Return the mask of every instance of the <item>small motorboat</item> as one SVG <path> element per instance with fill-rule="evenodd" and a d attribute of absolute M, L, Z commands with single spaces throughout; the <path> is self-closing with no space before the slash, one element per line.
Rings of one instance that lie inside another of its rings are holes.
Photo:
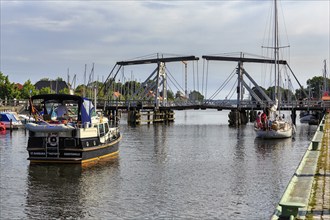
<path fill-rule="evenodd" d="M 0 123 L 1 121 L 4 125 L 5 124 L 6 129 L 14 129 L 23 128 L 24 126 L 17 115 L 17 113 L 13 112 L 1 112 L 0 115 Z"/>

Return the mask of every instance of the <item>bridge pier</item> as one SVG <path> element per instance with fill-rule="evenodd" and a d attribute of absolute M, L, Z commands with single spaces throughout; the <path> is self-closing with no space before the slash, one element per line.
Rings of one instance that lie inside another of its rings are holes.
<path fill-rule="evenodd" d="M 128 114 L 127 121 L 128 119 L 128 124 L 133 125 L 138 125 L 142 123 L 142 122 L 146 122 L 147 124 L 154 123 L 159 123 L 163 122 L 164 123 L 173 122 L 174 120 L 174 111 L 172 110 L 156 110 L 156 109 L 152 111 L 149 110 L 145 112 L 141 111 L 141 109 L 137 109 L 136 108 L 132 109 L 129 109 Z"/>
<path fill-rule="evenodd" d="M 291 119 L 293 124 L 296 125 L 296 111 L 297 110 L 293 109 L 291 111 Z"/>
<path fill-rule="evenodd" d="M 109 109 L 105 111 L 105 112 L 108 117 L 110 123 L 117 126 L 119 123 L 121 115 L 121 111 L 120 113 L 119 109 Z"/>
<path fill-rule="evenodd" d="M 256 120 L 257 112 L 258 111 L 252 110 L 250 111 L 249 112 L 249 122 L 255 122 Z"/>
<path fill-rule="evenodd" d="M 131 111 L 131 108 L 128 112 L 127 121 L 128 119 L 128 124 L 133 125 L 139 125 L 141 122 L 141 117 L 140 110 L 138 110 L 135 108 L 134 107 Z"/>
<path fill-rule="evenodd" d="M 242 124 L 247 124 L 249 116 L 248 118 L 248 114 L 249 115 L 245 110 L 231 110 L 228 116 L 229 118 L 228 123 L 229 121 L 229 126 L 240 126 Z"/>

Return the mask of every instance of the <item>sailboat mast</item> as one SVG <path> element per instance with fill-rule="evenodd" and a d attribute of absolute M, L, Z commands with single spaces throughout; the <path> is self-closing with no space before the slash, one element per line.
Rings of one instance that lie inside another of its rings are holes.
<path fill-rule="evenodd" d="M 279 82 L 280 84 L 279 75 L 279 66 L 278 62 L 279 58 L 279 51 L 278 32 L 278 13 L 277 4 L 277 0 L 275 0 L 274 3 L 274 58 L 275 66 L 274 64 L 275 80 L 275 98 L 279 100 L 280 103 L 279 96 Z"/>

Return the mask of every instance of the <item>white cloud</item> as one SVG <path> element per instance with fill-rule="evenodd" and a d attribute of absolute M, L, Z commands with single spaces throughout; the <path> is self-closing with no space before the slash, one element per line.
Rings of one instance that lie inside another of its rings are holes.
<path fill-rule="evenodd" d="M 271 1 L 16 1 L 1 1 L 1 71 L 5 74 L 9 74 L 12 80 L 23 82 L 27 80 L 23 76 L 24 71 L 29 72 L 33 82 L 43 77 L 47 71 L 63 72 L 65 74 L 68 67 L 81 72 L 85 64 L 95 62 L 101 75 L 106 75 L 117 61 L 159 52 L 175 54 L 201 56 L 207 54 L 217 54 L 226 52 L 243 51 L 255 54 L 260 54 L 267 17 L 270 12 Z M 315 70 L 319 70 L 324 58 L 329 59 L 329 1 L 283 1 L 282 5 L 289 42 L 291 46 L 291 67 L 298 71 L 302 84 L 306 81 Z M 227 76 L 228 71 L 215 70 L 210 76 L 216 78 L 212 82 L 224 80 Z M 202 68 L 202 60 L 198 65 Z"/>

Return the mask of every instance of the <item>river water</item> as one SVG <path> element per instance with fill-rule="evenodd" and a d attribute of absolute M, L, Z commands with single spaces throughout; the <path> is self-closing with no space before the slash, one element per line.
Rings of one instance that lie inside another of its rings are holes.
<path fill-rule="evenodd" d="M 121 131 L 123 135 L 118 158 L 102 161 L 88 166 L 72 165 L 29 165 L 26 148 L 29 133 L 21 130 L 0 134 L 1 176 L 1 194 L 0 219 L 269 219 L 308 146 L 317 126 L 297 125 L 297 133 L 294 139 L 276 140 L 260 140 L 255 138 L 252 123 L 235 129 L 228 126 L 228 111 L 221 112 L 212 110 L 200 111 L 175 111 L 176 121 L 170 124 L 144 125 L 133 127 L 128 126 L 124 115 L 121 121 Z"/>

